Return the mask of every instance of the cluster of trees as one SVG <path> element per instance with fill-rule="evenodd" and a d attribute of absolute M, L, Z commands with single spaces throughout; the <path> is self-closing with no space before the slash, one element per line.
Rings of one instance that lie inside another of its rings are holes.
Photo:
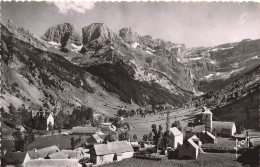
<path fill-rule="evenodd" d="M 93 120 L 93 109 L 89 107 L 81 106 L 82 107 L 78 107 L 74 108 L 74 109 L 71 115 L 70 116 L 70 123 L 69 123 L 71 127 L 77 126 L 85 124 L 87 120 Z"/>
<path fill-rule="evenodd" d="M 144 134 L 143 137 L 143 141 L 149 141 L 153 142 L 156 147 L 156 150 L 161 149 L 159 150 L 164 150 L 168 144 L 168 133 L 170 133 L 166 130 L 164 133 L 162 126 L 160 124 L 157 131 L 157 129 L 156 124 L 152 124 L 151 129 L 152 127 L 152 132 L 151 132 L 148 134 Z M 171 126 L 171 127 L 175 127 L 182 131 L 182 127 L 179 121 L 175 121 Z"/>
<path fill-rule="evenodd" d="M 19 130 L 15 131 L 12 135 L 13 136 L 15 140 L 14 141 L 14 147 L 16 151 L 20 151 L 22 152 L 27 150 L 27 146 L 35 140 L 34 133 L 33 135 L 32 129 L 28 129 L 30 130 L 27 130 L 25 134 L 21 133 Z"/>
<path fill-rule="evenodd" d="M 74 150 L 75 149 L 77 145 L 81 143 L 81 137 L 77 138 L 79 139 L 74 139 L 74 137 L 72 137 L 71 140 L 71 149 Z"/>

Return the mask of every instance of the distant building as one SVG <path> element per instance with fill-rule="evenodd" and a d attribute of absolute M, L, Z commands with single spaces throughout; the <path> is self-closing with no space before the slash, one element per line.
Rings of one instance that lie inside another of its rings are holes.
<path fill-rule="evenodd" d="M 213 126 L 213 129 L 215 129 L 217 133 L 217 135 L 225 137 L 230 137 L 234 136 L 234 135 L 236 131 L 236 127 L 234 122 L 228 122 L 218 121 L 214 121 L 212 122 Z"/>
<path fill-rule="evenodd" d="M 202 114 L 202 123 L 203 124 L 192 127 L 187 127 L 186 130 L 186 134 L 189 139 L 190 136 L 197 135 L 203 131 L 207 131 L 211 133 L 216 132 L 218 136 L 229 137 L 235 136 L 234 135 L 236 131 L 236 127 L 234 122 L 220 121 L 214 121 L 212 120 L 213 114 L 207 108 Z"/>
<path fill-rule="evenodd" d="M 211 132 L 212 132 L 213 128 L 212 130 L 213 127 L 212 122 L 213 113 L 208 109 L 206 109 L 202 114 L 202 123 L 206 124 L 205 125 L 205 130 Z"/>
<path fill-rule="evenodd" d="M 199 147 L 191 138 L 189 139 L 185 142 L 184 142 L 182 146 L 179 147 L 179 151 L 178 154 L 180 159 L 197 159 L 199 151 Z"/>
<path fill-rule="evenodd" d="M 196 135 L 193 135 L 191 138 L 195 144 L 196 143 L 200 148 L 202 146 L 202 142 L 200 141 L 200 137 L 199 139 Z"/>
<path fill-rule="evenodd" d="M 60 151 L 58 147 L 54 145 L 52 146 L 40 149 L 36 150 L 38 149 L 36 149 L 29 151 L 28 152 L 29 155 L 31 159 L 42 159 L 46 158 L 49 154 L 55 153 Z"/>
<path fill-rule="evenodd" d="M 133 147 L 132 147 L 130 142 L 124 141 L 117 141 L 113 142 L 110 142 L 106 144 L 98 144 L 94 145 L 92 149 L 90 151 L 90 161 L 95 164 L 98 165 L 100 165 L 108 163 L 115 161 L 120 161 L 123 159 L 129 158 L 133 157 L 134 151 Z"/>
<path fill-rule="evenodd" d="M 61 152 L 67 155 L 69 159 L 75 159 L 80 160 L 86 157 L 88 157 L 90 156 L 86 154 L 88 153 L 85 153 L 81 150 L 69 150 L 63 149 L 65 150 L 61 150 Z"/>
<path fill-rule="evenodd" d="M 38 113 L 32 115 L 34 116 L 33 118 L 35 122 L 38 122 L 37 129 L 41 130 L 45 130 L 49 131 L 49 126 L 50 124 L 53 128 L 54 124 L 54 116 L 52 112 L 39 111 L 41 112 L 36 112 Z"/>
<path fill-rule="evenodd" d="M 87 143 L 94 144 L 102 143 L 104 141 L 98 134 L 94 134 L 90 136 L 91 137 L 87 139 Z"/>
<path fill-rule="evenodd" d="M 123 159 L 121 149 L 119 145 L 115 142 L 111 142 L 107 143 L 107 145 L 113 155 L 113 161 L 121 161 Z"/>
<path fill-rule="evenodd" d="M 90 162 L 94 163 L 95 164 L 100 165 L 112 162 L 114 157 L 114 155 L 111 151 L 106 144 L 96 144 L 98 145 L 94 145 L 93 149 L 90 150 Z"/>
<path fill-rule="evenodd" d="M 35 160 L 27 161 L 24 166 L 25 167 L 82 167 L 82 165 L 78 163 L 78 160 L 74 159 L 39 159 Z"/>
<path fill-rule="evenodd" d="M 97 127 L 90 126 L 86 126 L 82 127 L 83 126 L 76 126 L 78 127 L 73 127 L 72 129 L 72 133 L 75 134 L 95 134 L 97 131 Z"/>
<path fill-rule="evenodd" d="M 67 154 L 64 153 L 60 151 L 59 152 L 55 152 L 50 154 L 45 158 L 47 159 L 69 159 Z"/>
<path fill-rule="evenodd" d="M 170 128 L 169 131 L 169 140 L 168 138 L 169 142 L 169 146 L 173 148 L 177 148 L 179 146 L 177 145 L 182 145 L 183 143 L 183 133 L 179 131 L 176 127 L 172 127 L 174 128 Z"/>
<path fill-rule="evenodd" d="M 24 152 L 4 152 L 3 158 L 0 160 L 3 162 L 1 162 L 3 166 L 7 165 L 20 166 L 20 165 L 24 166 L 24 165 L 27 161 L 31 160 L 31 159 L 28 153 Z"/>
<path fill-rule="evenodd" d="M 199 135 L 199 137 L 203 144 L 206 143 L 215 143 L 216 137 L 214 135 L 207 131 L 202 131 Z"/>

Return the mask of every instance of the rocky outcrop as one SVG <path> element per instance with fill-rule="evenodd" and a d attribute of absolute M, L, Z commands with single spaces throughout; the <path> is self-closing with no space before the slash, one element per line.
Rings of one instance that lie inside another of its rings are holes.
<path fill-rule="evenodd" d="M 130 28 L 123 28 L 119 30 L 119 35 L 124 41 L 125 42 L 129 44 L 131 44 L 136 43 L 134 42 L 140 43 L 139 35 Z"/>
<path fill-rule="evenodd" d="M 85 47 L 94 48 L 100 47 L 103 45 L 107 45 L 111 43 L 112 42 L 117 42 L 121 39 L 119 37 L 102 23 L 94 23 L 86 27 L 82 28 L 83 44 Z"/>
<path fill-rule="evenodd" d="M 53 41 L 57 43 L 59 43 L 64 46 L 68 45 L 69 44 L 73 43 L 77 45 L 80 45 L 82 41 L 81 42 L 81 38 L 78 33 L 76 33 L 74 25 L 73 25 L 69 23 L 65 23 L 52 27 L 50 27 L 46 32 L 42 38 L 47 41 Z"/>
<path fill-rule="evenodd" d="M 25 42 L 31 45 L 32 46 L 45 50 L 48 48 L 49 44 L 44 41 L 40 39 L 27 30 L 26 31 L 23 27 L 19 27 L 14 24 L 11 20 L 6 21 L 8 22 L 1 22 L 1 34 L 6 36 L 10 36 L 12 33 L 12 38 L 16 38 Z"/>

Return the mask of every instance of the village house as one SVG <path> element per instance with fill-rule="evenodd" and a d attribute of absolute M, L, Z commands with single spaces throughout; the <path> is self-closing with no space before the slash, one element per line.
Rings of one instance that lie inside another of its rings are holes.
<path fill-rule="evenodd" d="M 207 131 L 202 131 L 199 135 L 199 137 L 203 144 L 206 143 L 215 143 L 216 137 L 214 135 Z"/>
<path fill-rule="evenodd" d="M 178 148 L 178 155 L 180 159 L 197 159 L 199 151 L 199 147 L 192 139 L 191 137 L 190 139 L 189 139 L 183 143 L 183 145 Z"/>
<path fill-rule="evenodd" d="M 73 127 L 72 129 L 72 133 L 75 134 L 82 134 L 91 135 L 96 133 L 97 131 L 97 127 L 89 126 L 83 126 L 85 127 L 81 126 L 76 126 L 78 127 Z"/>
<path fill-rule="evenodd" d="M 108 143 L 107 144 L 107 145 L 110 150 L 112 154 L 113 152 L 113 161 L 120 161 L 124 158 L 122 158 L 122 154 L 120 146 L 115 142 L 110 142 Z"/>
<path fill-rule="evenodd" d="M 70 150 L 65 149 L 61 150 L 61 152 L 67 155 L 69 159 L 75 159 L 80 160 L 84 158 L 88 158 L 89 156 L 89 154 L 85 153 L 81 150 Z"/>
<path fill-rule="evenodd" d="M 77 160 L 73 159 L 39 159 L 35 160 L 27 161 L 24 166 L 25 167 L 82 167 L 82 166 Z"/>
<path fill-rule="evenodd" d="M 191 138 L 195 144 L 196 143 L 200 148 L 202 146 L 202 142 L 200 140 L 196 135 L 193 135 Z"/>
<path fill-rule="evenodd" d="M 95 164 L 100 165 L 113 162 L 114 161 L 120 161 L 123 159 L 125 159 L 133 157 L 134 151 L 133 147 L 132 147 L 130 142 L 124 141 L 116 141 L 114 142 L 109 142 L 106 144 L 98 144 L 94 145 L 92 149 L 90 151 L 90 161 Z"/>
<path fill-rule="evenodd" d="M 46 158 L 49 154 L 55 153 L 60 151 L 58 147 L 54 145 L 52 146 L 40 149 L 36 150 L 38 149 L 36 149 L 29 151 L 28 152 L 29 155 L 31 159 L 42 159 Z"/>
<path fill-rule="evenodd" d="M 98 134 L 94 134 L 92 135 L 87 139 L 87 143 L 92 144 L 102 143 L 104 141 Z"/>
<path fill-rule="evenodd" d="M 132 146 L 131 147 L 131 143 L 125 140 L 123 141 L 119 141 L 115 142 L 117 143 L 120 150 L 122 154 L 122 159 L 131 158 L 132 158 L 134 154 L 134 150 Z"/>
<path fill-rule="evenodd" d="M 7 165 L 11 165 L 15 166 L 20 165 L 24 166 L 24 165 L 27 161 L 31 160 L 31 159 L 28 153 L 24 152 L 8 152 L 4 151 L 3 156 L 4 157 L 0 160 L 3 162 L 1 162 L 3 166 Z"/>
<path fill-rule="evenodd" d="M 93 149 L 90 150 L 90 162 L 97 165 L 100 165 L 112 162 L 113 160 L 114 155 L 110 150 L 106 144 L 98 144 L 93 146 Z"/>
<path fill-rule="evenodd" d="M 60 151 L 59 152 L 55 152 L 50 154 L 45 158 L 47 159 L 69 159 L 67 154 L 64 153 Z"/>
<path fill-rule="evenodd" d="M 179 146 L 177 145 L 182 145 L 183 143 L 183 133 L 179 131 L 176 127 L 172 127 L 174 128 L 170 128 L 169 131 L 169 140 L 168 138 L 169 142 L 169 146 L 173 148 L 177 148 Z"/>
<path fill-rule="evenodd" d="M 33 114 L 33 118 L 35 122 L 39 122 L 38 123 L 36 128 L 40 130 L 45 130 L 49 131 L 49 126 L 52 126 L 53 128 L 54 124 L 54 116 L 52 112 L 39 111 L 39 112 Z"/>

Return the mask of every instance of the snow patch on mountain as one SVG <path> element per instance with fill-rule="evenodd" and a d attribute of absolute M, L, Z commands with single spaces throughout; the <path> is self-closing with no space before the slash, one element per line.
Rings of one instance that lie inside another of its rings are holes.
<path fill-rule="evenodd" d="M 73 47 L 72 51 L 77 52 L 78 52 L 82 49 L 83 45 L 78 46 L 73 43 L 70 45 Z"/>
<path fill-rule="evenodd" d="M 203 57 L 197 57 L 193 58 L 187 58 L 190 60 L 199 60 L 205 58 Z"/>
<path fill-rule="evenodd" d="M 134 48 L 138 48 L 136 47 L 139 46 L 139 43 L 136 42 L 130 45 Z"/>
<path fill-rule="evenodd" d="M 154 54 L 151 52 L 146 50 L 145 52 L 149 54 Z"/>
<path fill-rule="evenodd" d="M 210 74 L 206 76 L 203 76 L 207 79 L 208 79 L 214 75 L 215 74 Z"/>
<path fill-rule="evenodd" d="M 47 41 L 49 44 L 56 48 L 59 48 L 57 47 L 61 46 L 61 44 L 53 41 Z"/>

